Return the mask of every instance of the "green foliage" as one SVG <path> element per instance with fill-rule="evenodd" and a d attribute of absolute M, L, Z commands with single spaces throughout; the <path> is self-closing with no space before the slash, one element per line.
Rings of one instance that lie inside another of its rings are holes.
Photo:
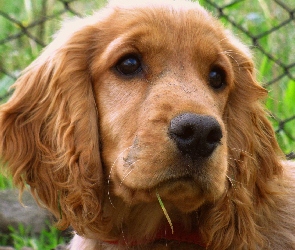
<path fill-rule="evenodd" d="M 0 174 L 0 190 L 1 190 L 5 189 L 10 188 L 12 187 L 12 183 L 11 179 L 9 179 Z"/>
<path fill-rule="evenodd" d="M 0 235 L 0 245 L 6 245 L 10 243 L 16 250 L 20 250 L 24 247 L 30 247 L 36 250 L 47 250 L 54 249 L 57 245 L 66 243 L 65 241 L 60 235 L 60 231 L 53 227 L 50 227 L 49 230 L 43 230 L 39 236 L 32 235 L 30 227 L 29 229 L 20 224 L 17 228 L 9 227 L 10 233 L 9 235 Z"/>

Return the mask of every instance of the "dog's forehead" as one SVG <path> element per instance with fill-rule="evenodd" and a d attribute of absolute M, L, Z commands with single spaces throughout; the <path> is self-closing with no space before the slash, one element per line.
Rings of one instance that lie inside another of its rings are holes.
<path fill-rule="evenodd" d="M 113 20 L 118 19 L 118 20 L 127 22 L 136 19 L 135 21 L 139 23 L 150 21 L 159 22 L 165 22 L 163 23 L 171 22 L 180 24 L 184 24 L 188 22 L 201 21 L 210 23 L 215 20 L 210 13 L 203 8 L 198 3 L 189 1 L 181 0 L 160 0 L 158 1 L 154 0 L 148 1 L 144 0 L 138 1 L 124 1 L 118 0 L 107 6 L 107 9 L 113 9 L 115 14 L 112 18 Z"/>
<path fill-rule="evenodd" d="M 109 24 L 110 32 L 114 35 L 111 44 L 111 48 L 115 45 L 135 44 L 146 49 L 162 50 L 168 47 L 173 48 L 177 48 L 190 49 L 191 44 L 195 47 L 200 43 L 206 43 L 209 48 L 211 42 L 214 47 L 223 38 L 216 20 L 197 3 L 179 0 L 175 1 L 166 0 L 157 2 L 153 1 L 148 5 L 145 5 L 145 1 L 138 4 L 129 4 L 127 3 L 113 7 L 114 11 L 109 20 Z M 179 5 L 185 2 L 185 5 Z"/>

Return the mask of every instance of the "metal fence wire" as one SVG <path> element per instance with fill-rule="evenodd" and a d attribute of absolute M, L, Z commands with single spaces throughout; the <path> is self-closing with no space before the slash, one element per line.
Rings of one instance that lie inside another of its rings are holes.
<path fill-rule="evenodd" d="M 287 155 L 291 158 L 295 158 L 292 152 L 295 147 L 295 0 L 262 0 L 258 1 L 242 0 L 199 0 L 200 4 L 212 12 L 224 22 L 227 27 L 232 30 L 252 49 L 255 56 L 258 71 L 257 77 L 270 92 L 270 96 L 266 102 L 267 107 L 271 110 L 273 124 L 276 130 L 279 142 Z M 5 4 L 0 2 L 0 57 L 0 101 L 4 102 L 10 94 L 9 87 L 17 78 L 22 70 L 30 63 L 51 40 L 51 35 L 59 29 L 61 20 L 77 15 L 82 16 L 92 13 L 94 9 L 98 9 L 104 4 L 104 0 L 50 0 L 28 1 L 12 1 L 4 0 Z"/>

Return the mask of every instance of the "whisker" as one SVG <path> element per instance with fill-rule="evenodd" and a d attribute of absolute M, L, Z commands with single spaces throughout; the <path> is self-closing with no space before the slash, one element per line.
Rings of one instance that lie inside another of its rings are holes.
<path fill-rule="evenodd" d="M 224 54 L 229 57 L 233 59 L 237 65 L 240 72 L 241 68 L 241 67 L 238 61 L 231 55 L 230 54 L 230 53 L 235 54 L 239 55 L 237 54 L 239 53 L 236 53 L 230 50 L 225 51 L 219 53 L 221 54 Z"/>
<path fill-rule="evenodd" d="M 127 248 L 128 250 L 129 248 L 129 246 L 127 241 L 125 235 L 123 227 L 123 219 L 122 217 L 121 228 L 121 232 L 125 245 Z"/>
<path fill-rule="evenodd" d="M 231 150 L 245 153 L 250 153 L 245 150 L 237 148 L 231 148 Z"/>
<path fill-rule="evenodd" d="M 121 229 L 122 237 L 124 241 L 125 245 L 127 248 L 128 249 L 130 249 L 127 239 L 125 236 L 124 227 L 123 229 L 124 215 L 126 210 L 124 210 L 121 220 L 121 227 L 120 227 Z M 133 201 L 134 197 L 133 196 L 128 206 L 129 208 L 129 210 L 132 206 Z"/>
<path fill-rule="evenodd" d="M 108 190 L 107 192 L 109 200 L 111 204 L 114 208 L 116 208 L 113 203 L 111 199 L 110 192 L 110 186 L 111 176 L 113 169 L 113 168 L 118 160 L 122 155 L 124 153 L 133 146 L 129 146 L 131 147 L 128 147 L 120 153 L 116 159 L 113 163 L 110 170 L 108 177 L 107 184 L 107 190 Z"/>
<path fill-rule="evenodd" d="M 243 186 L 241 182 L 239 182 L 232 178 L 227 175 L 226 176 L 227 178 L 231 184 L 231 185 L 234 189 L 238 189 L 236 188 L 236 184 L 239 184 L 246 190 Z"/>
<path fill-rule="evenodd" d="M 127 174 L 125 174 L 121 181 L 119 186 L 122 187 L 120 186 L 124 183 L 123 182 L 134 169 L 133 167 Z M 135 164 L 138 160 L 136 160 L 136 161 L 129 165 L 129 167 L 130 167 Z"/>
<path fill-rule="evenodd" d="M 233 187 L 235 187 L 234 180 L 227 175 L 226 174 L 227 179 L 228 179 L 232 186 Z"/>
<path fill-rule="evenodd" d="M 245 161 L 240 160 L 230 157 L 229 158 L 229 159 L 234 161 L 243 163 Z"/>
<path fill-rule="evenodd" d="M 219 39 L 219 43 L 220 43 L 225 40 L 229 40 L 228 37 L 226 37 L 224 38 L 220 40 Z"/>
<path fill-rule="evenodd" d="M 253 156 L 254 155 L 249 152 L 245 150 L 236 148 L 230 148 L 231 151 L 235 151 L 241 153 L 245 154 L 244 155 L 252 158 Z"/>
<path fill-rule="evenodd" d="M 227 175 L 226 176 L 227 178 L 231 184 L 231 185 L 233 188 L 233 189 L 237 190 L 237 185 L 238 183 L 240 188 L 241 187 L 245 190 L 247 191 L 247 187 L 246 189 L 245 186 L 241 183 L 243 182 L 236 181 L 236 180 L 232 178 Z"/>

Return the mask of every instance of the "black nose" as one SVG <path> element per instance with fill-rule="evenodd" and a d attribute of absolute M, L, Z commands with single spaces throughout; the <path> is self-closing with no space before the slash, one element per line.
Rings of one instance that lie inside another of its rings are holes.
<path fill-rule="evenodd" d="M 169 131 L 168 131 L 170 138 L 172 138 L 176 144 L 179 150 L 184 154 L 189 156 L 194 159 L 201 157 L 209 157 L 213 152 L 220 142 L 222 135 L 222 131 L 220 125 L 216 119 L 210 116 L 194 114 L 192 113 L 184 113 L 172 119 L 170 123 Z"/>

